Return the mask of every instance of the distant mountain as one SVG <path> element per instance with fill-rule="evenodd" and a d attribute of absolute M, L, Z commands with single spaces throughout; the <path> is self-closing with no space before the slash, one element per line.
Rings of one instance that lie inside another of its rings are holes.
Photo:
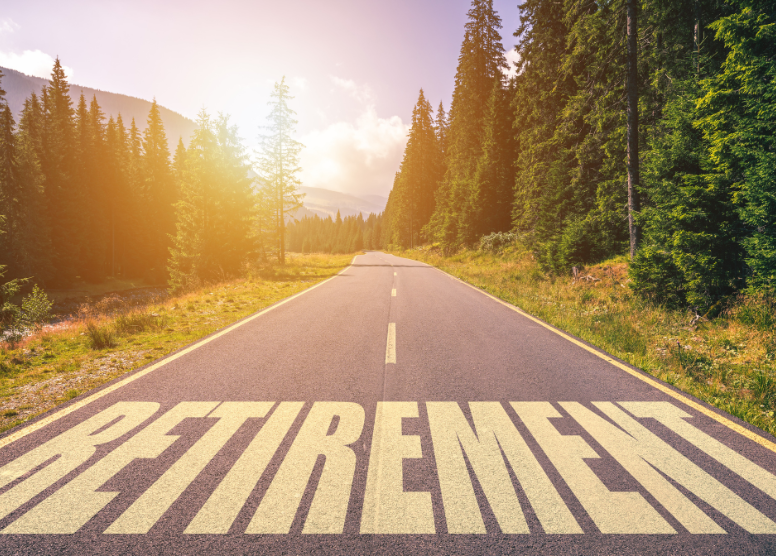
<path fill-rule="evenodd" d="M 299 192 L 304 193 L 303 206 L 294 213 L 293 217 L 299 220 L 305 217 L 312 217 L 316 215 L 322 218 L 326 218 L 330 216 L 334 219 L 338 210 L 342 217 L 362 214 L 365 219 L 372 213 L 378 214 L 384 211 L 387 201 L 385 197 L 374 195 L 367 195 L 359 197 L 322 188 L 298 186 Z M 248 177 L 252 179 L 259 178 L 253 170 L 249 170 Z"/>
<path fill-rule="evenodd" d="M 359 197 L 374 204 L 382 207 L 381 213 L 387 204 L 387 197 L 382 196 L 378 195 L 362 195 Z"/>
<path fill-rule="evenodd" d="M 330 216 L 335 217 L 338 209 L 342 217 L 361 214 L 366 218 L 371 213 L 380 213 L 384 211 L 387 199 L 376 195 L 371 195 L 359 197 L 322 188 L 302 187 L 297 188 L 306 195 L 303 200 L 304 207 L 309 211 L 323 217 Z M 296 217 L 301 218 L 303 213 L 299 212 Z"/>
<path fill-rule="evenodd" d="M 78 102 L 82 91 L 88 102 L 95 96 L 106 117 L 121 115 L 128 129 L 133 117 L 137 126 L 142 132 L 147 126 L 146 121 L 151 106 L 151 102 L 133 97 L 70 84 L 70 94 L 75 108 Z M 48 80 L 24 74 L 15 70 L 0 67 L 4 75 L 0 85 L 6 92 L 6 99 L 17 123 L 25 100 L 33 92 L 39 95 L 43 86 L 48 84 Z M 186 146 L 196 126 L 195 122 L 167 108 L 160 106 L 161 115 L 172 153 L 175 149 L 181 136 Z"/>

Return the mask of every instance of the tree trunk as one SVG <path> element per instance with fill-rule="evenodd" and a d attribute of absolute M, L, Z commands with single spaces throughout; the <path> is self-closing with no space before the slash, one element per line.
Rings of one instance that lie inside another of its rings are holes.
<path fill-rule="evenodd" d="M 279 188 L 279 198 L 278 200 L 279 204 L 280 220 L 279 224 L 280 232 L 279 260 L 281 264 L 285 264 L 285 222 L 284 191 L 283 168 L 282 139 L 282 130 L 280 135 L 279 160 L 280 173 Z M 281 122 L 281 130 L 284 123 L 285 122 Z"/>
<path fill-rule="evenodd" d="M 627 83 L 626 87 L 627 105 L 627 151 L 628 173 L 628 216 L 631 260 L 635 255 L 640 243 L 640 231 L 635 222 L 635 217 L 639 210 L 638 188 L 640 179 L 639 172 L 638 123 L 638 65 L 637 40 L 638 36 L 636 0 L 626 0 L 627 14 Z"/>

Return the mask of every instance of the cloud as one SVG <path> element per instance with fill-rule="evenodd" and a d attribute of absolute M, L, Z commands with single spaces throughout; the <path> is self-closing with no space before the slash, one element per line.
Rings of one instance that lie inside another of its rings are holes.
<path fill-rule="evenodd" d="M 409 127 L 403 123 L 400 117 L 380 118 L 372 105 L 367 105 L 355 122 L 337 122 L 321 130 L 315 130 L 302 137 L 301 141 L 305 146 L 301 154 L 302 184 L 309 187 L 319 187 L 354 194 L 374 194 L 387 195 L 393 184 L 394 174 L 398 170 L 406 143 Z"/>
<path fill-rule="evenodd" d="M 516 49 L 511 49 L 505 53 L 506 58 L 507 62 L 507 69 L 502 69 L 502 71 L 507 78 L 510 78 L 517 75 L 517 69 L 514 64 L 520 61 L 520 56 Z"/>
<path fill-rule="evenodd" d="M 374 105 L 374 93 L 368 85 L 357 85 L 353 80 L 342 79 L 335 76 L 330 76 L 330 78 L 335 85 L 339 88 L 362 104 L 367 105 Z"/>
<path fill-rule="evenodd" d="M 45 78 L 49 78 L 55 62 L 53 57 L 39 50 L 26 50 L 21 54 L 10 52 L 0 52 L 0 66 L 16 70 L 29 75 Z M 65 74 L 70 81 L 74 74 L 73 69 L 67 66 L 63 66 Z"/>
<path fill-rule="evenodd" d="M 21 27 L 18 24 L 10 18 L 4 18 L 0 20 L 0 34 L 5 33 L 12 33 Z"/>

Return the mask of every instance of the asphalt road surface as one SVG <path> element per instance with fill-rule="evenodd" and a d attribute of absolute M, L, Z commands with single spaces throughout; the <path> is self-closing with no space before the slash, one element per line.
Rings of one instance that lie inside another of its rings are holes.
<path fill-rule="evenodd" d="M 424 553 L 463 554 L 776 554 L 776 445 L 774 439 L 427 265 L 372 251 L 332 279 L 89 394 L 0 439 L 0 554 L 207 554 L 268 553 L 395 554 Z"/>

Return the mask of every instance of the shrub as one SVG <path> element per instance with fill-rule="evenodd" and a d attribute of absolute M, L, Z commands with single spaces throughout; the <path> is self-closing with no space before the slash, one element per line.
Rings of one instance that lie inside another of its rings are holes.
<path fill-rule="evenodd" d="M 558 248 L 557 262 L 561 268 L 562 273 L 568 272 L 572 266 L 598 262 L 617 253 L 618 249 L 597 220 L 591 219 L 579 219 L 571 222 L 566 228 L 561 236 Z"/>
<path fill-rule="evenodd" d="M 100 326 L 91 321 L 87 323 L 87 336 L 89 337 L 91 348 L 96 350 L 114 347 L 117 345 L 114 332 L 107 326 Z"/>
<path fill-rule="evenodd" d="M 50 317 L 50 312 L 53 304 L 45 292 L 35 285 L 31 293 L 22 300 L 20 320 L 25 326 L 36 329 L 40 328 L 44 322 L 48 321 Z"/>
<path fill-rule="evenodd" d="M 676 265 L 670 252 L 651 245 L 639 250 L 630 265 L 629 272 L 632 281 L 631 288 L 639 295 L 661 305 L 675 308 L 686 305 L 684 285 L 684 277 L 681 271 Z"/>
<path fill-rule="evenodd" d="M 516 243 L 519 237 L 518 234 L 511 232 L 495 232 L 480 238 L 479 249 L 483 251 L 498 252 L 504 248 L 513 244 Z"/>
<path fill-rule="evenodd" d="M 766 331 L 773 330 L 776 326 L 776 296 L 770 291 L 753 294 L 740 296 L 737 302 L 728 311 L 728 315 L 742 324 L 755 327 L 759 330 Z"/>
<path fill-rule="evenodd" d="M 39 329 L 41 325 L 49 319 L 52 304 L 45 292 L 35 285 L 31 293 L 24 297 L 20 306 L 11 302 L 12 298 L 18 293 L 22 285 L 29 279 L 15 279 L 0 285 L 0 337 L 4 337 L 7 342 L 12 346 L 18 343 L 29 329 Z M 4 266 L 0 265 L 0 279 L 4 274 Z"/>

